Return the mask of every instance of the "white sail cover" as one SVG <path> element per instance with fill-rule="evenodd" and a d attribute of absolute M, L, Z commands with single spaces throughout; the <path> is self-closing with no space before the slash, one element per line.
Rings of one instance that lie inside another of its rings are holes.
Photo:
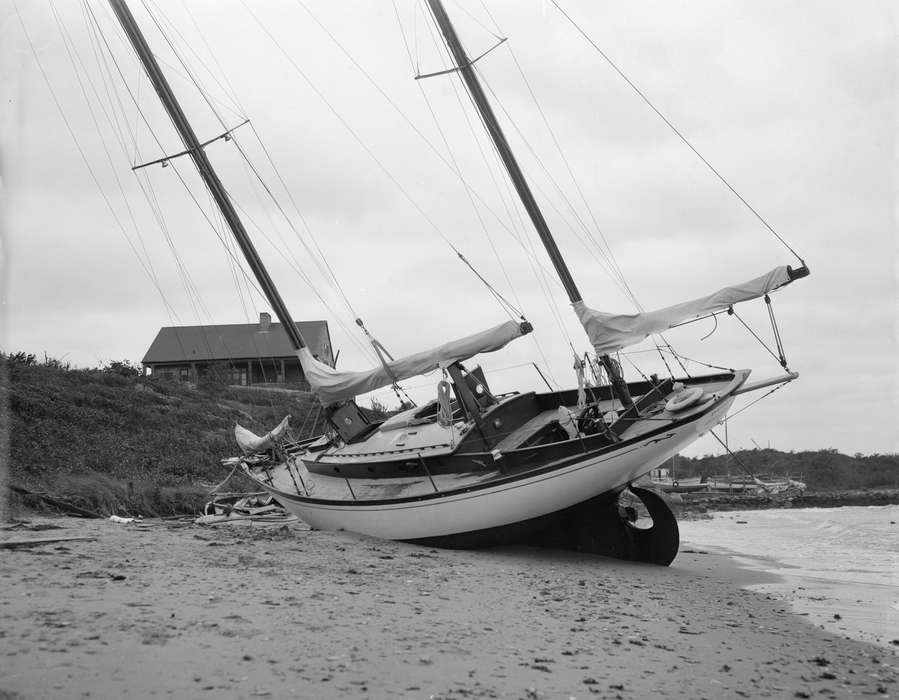
<path fill-rule="evenodd" d="M 612 353 L 641 341 L 652 334 L 662 332 L 681 322 L 726 309 L 736 303 L 760 297 L 768 292 L 789 282 L 791 278 L 787 266 L 781 266 L 759 277 L 738 285 L 726 287 L 704 297 L 654 311 L 632 314 L 612 314 L 590 309 L 581 301 L 572 304 L 597 355 Z"/>
<path fill-rule="evenodd" d="M 259 436 L 239 424 L 235 424 L 235 438 L 241 450 L 244 454 L 249 454 L 266 450 L 276 445 L 289 428 L 290 415 L 288 415 L 272 430 L 263 436 Z"/>
<path fill-rule="evenodd" d="M 395 360 L 369 370 L 357 371 L 341 371 L 330 367 L 314 358 L 306 347 L 296 352 L 312 389 L 323 403 L 328 404 L 354 397 L 411 377 L 423 374 L 456 361 L 465 360 L 479 353 L 497 351 L 525 332 L 520 324 L 514 321 L 509 321 L 503 324 L 464 338 L 449 342 L 436 348 Z"/>

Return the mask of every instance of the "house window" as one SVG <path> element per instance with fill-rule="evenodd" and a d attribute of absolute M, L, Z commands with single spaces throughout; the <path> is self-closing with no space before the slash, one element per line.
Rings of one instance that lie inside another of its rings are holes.
<path fill-rule="evenodd" d="M 234 385 L 247 386 L 247 371 L 246 367 L 230 367 L 228 370 L 228 383 Z"/>
<path fill-rule="evenodd" d="M 178 379 L 183 382 L 187 382 L 190 381 L 190 367 L 178 367 Z"/>

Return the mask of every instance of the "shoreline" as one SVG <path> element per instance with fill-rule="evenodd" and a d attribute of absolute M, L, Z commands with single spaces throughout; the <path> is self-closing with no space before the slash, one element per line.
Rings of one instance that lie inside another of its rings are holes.
<path fill-rule="evenodd" d="M 26 534 L 93 538 L 6 551 L 0 563 L 1 656 L 0 690 L 15 698 L 57 698 L 171 695 L 178 697 L 371 697 L 376 698 L 553 697 L 806 697 L 896 693 L 896 656 L 887 650 L 830 634 L 789 612 L 785 603 L 739 588 L 765 576 L 739 568 L 728 556 L 683 551 L 668 569 L 564 551 L 511 548 L 475 551 L 441 550 L 335 532 L 311 531 L 301 522 L 275 528 L 244 523 L 207 529 L 179 520 L 135 523 L 40 517 L 31 523 L 55 529 Z"/>
<path fill-rule="evenodd" d="M 895 654 L 899 652 L 899 598 L 894 581 L 899 555 L 894 551 L 899 510 L 894 506 L 846 506 L 839 509 L 807 508 L 778 511 L 770 510 L 720 511 L 703 519 L 683 520 L 681 524 L 682 546 L 730 556 L 737 565 L 771 576 L 771 580 L 745 583 L 743 587 L 786 601 L 797 614 L 807 617 L 810 622 L 833 633 L 875 644 Z M 815 548 L 813 557 L 807 549 L 813 544 Z M 881 529 L 871 531 L 873 522 Z"/>
<path fill-rule="evenodd" d="M 48 493 L 37 488 L 36 492 L 14 484 L 10 490 L 10 512 L 25 517 L 31 515 L 44 516 L 67 515 L 104 518 L 113 515 L 131 517 L 195 515 L 201 512 L 205 503 L 212 498 L 205 486 L 190 485 L 182 487 L 158 487 L 145 484 L 135 490 L 133 482 L 119 482 L 104 475 L 99 488 L 95 488 L 89 476 L 85 476 L 72 494 Z M 786 497 L 715 493 L 683 493 L 661 492 L 678 518 L 687 520 L 710 513 L 740 510 L 757 510 L 803 508 L 836 508 L 846 506 L 899 505 L 899 489 L 872 489 L 868 490 L 840 490 L 807 492 L 801 496 Z M 113 496 L 105 506 L 94 492 L 111 492 Z M 105 512 L 111 508 L 114 512 Z"/>
<path fill-rule="evenodd" d="M 819 508 L 838 508 L 848 506 L 868 506 L 899 505 L 899 489 L 874 489 L 870 490 L 842 490 L 807 492 L 800 496 L 785 497 L 743 494 L 709 493 L 664 493 L 679 519 L 690 519 L 698 515 L 710 514 L 721 512 L 784 509 Z"/>

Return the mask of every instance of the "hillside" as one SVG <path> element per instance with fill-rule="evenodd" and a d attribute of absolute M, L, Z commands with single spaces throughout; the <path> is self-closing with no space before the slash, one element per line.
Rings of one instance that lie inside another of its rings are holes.
<path fill-rule="evenodd" d="M 197 511 L 209 485 L 222 481 L 228 473 L 219 461 L 238 452 L 232 433 L 236 421 L 257 433 L 267 432 L 289 413 L 295 437 L 312 435 L 314 418 L 319 417 L 318 403 L 307 393 L 228 387 L 212 380 L 197 387 L 143 376 L 131 364 L 115 362 L 97 369 L 73 369 L 53 360 L 38 364 L 31 355 L 0 356 L 6 370 L 2 385 L 8 398 L 9 454 L 9 484 L 50 493 L 104 513 L 119 510 L 149 513 Z"/>

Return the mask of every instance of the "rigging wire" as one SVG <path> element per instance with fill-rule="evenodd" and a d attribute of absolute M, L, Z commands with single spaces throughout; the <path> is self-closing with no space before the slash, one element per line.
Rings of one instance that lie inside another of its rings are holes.
<path fill-rule="evenodd" d="M 561 287 L 561 283 L 554 275 L 548 274 L 545 267 L 537 263 L 542 277 L 541 281 L 544 291 L 544 295 L 551 313 L 562 336 L 568 339 L 570 345 L 571 340 L 559 311 L 558 301 L 555 296 L 549 293 L 548 278 Z M 456 66 L 454 61 L 445 42 L 435 36 L 436 20 L 431 12 L 432 20 L 428 25 L 432 42 L 444 58 L 444 66 L 449 65 Z M 464 90 L 465 94 L 483 128 L 482 134 L 488 133 L 487 126 L 481 113 L 475 104 L 469 90 Z M 539 261 L 532 235 L 527 234 L 523 237 L 531 249 L 525 248 L 528 260 Z M 491 150 L 494 155 L 494 163 L 505 173 L 502 160 L 494 142 L 490 139 Z M 531 228 L 523 222 L 520 207 L 514 206 L 513 210 L 518 218 L 518 230 L 526 232 Z M 518 199 L 509 193 L 510 185 L 508 177 L 503 177 L 502 181 L 506 186 L 507 196 L 511 196 L 513 202 Z M 476 143 L 480 143 L 480 138 L 470 129 Z M 496 184 L 492 169 L 488 165 L 488 171 Z M 457 85 L 454 81 L 452 85 L 458 97 Z M 507 210 L 506 200 L 501 198 Z M 467 111 L 463 110 L 467 121 Z M 539 350 L 543 356 L 542 348 L 538 346 Z"/>
<path fill-rule="evenodd" d="M 463 108 L 457 81 L 451 81 L 451 85 L 462 115 L 490 179 L 499 196 L 500 201 L 514 227 L 516 220 L 512 217 L 509 206 L 510 186 L 507 177 L 498 181 L 495 174 L 495 168 L 490 166 L 479 137 L 473 127 L 468 111 Z M 473 189 L 469 186 L 453 157 L 452 169 L 463 185 L 473 209 L 509 287 L 516 299 L 517 303 L 521 306 L 517 290 L 512 282 L 502 258 L 474 200 L 478 199 L 482 206 L 486 206 Z M 510 229 L 506 229 L 522 248 L 536 278 L 537 275 L 534 263 L 536 258 L 532 248 L 530 254 L 522 242 L 521 232 L 526 230 L 522 225 L 520 211 L 516 209 L 518 233 Z M 419 91 L 451 157 L 452 153 L 446 137 L 421 81 L 418 81 Z M 394 0 L 394 14 L 411 64 L 411 53 L 406 35 Z M 532 341 L 543 361 L 545 366 L 549 366 L 545 352 L 537 334 L 531 334 Z M 444 44 L 434 37 L 433 23 L 427 23 L 432 44 L 439 47 Z M 412 66 L 416 71 L 416 75 L 421 75 L 417 64 Z M 444 57 L 444 66 L 448 65 L 446 53 Z M 481 277 L 479 273 L 472 267 L 472 272 Z M 417 8 L 421 5 L 415 4 L 417 19 Z M 467 260 L 459 254 L 467 265 Z M 493 152 L 496 157 L 495 147 Z"/>
<path fill-rule="evenodd" d="M 519 305 L 521 305 L 517 290 L 512 283 L 505 265 L 478 207 L 472 194 L 472 190 L 468 183 L 461 175 L 461 170 L 450 146 L 447 138 L 431 102 L 419 80 L 418 88 L 447 151 L 455 172 L 461 183 L 483 234 L 487 240 L 505 278 L 506 282 Z M 482 277 L 461 253 L 457 253 L 462 259 L 479 278 L 485 281 Z M 456 84 L 452 83 L 453 90 L 457 100 L 461 104 Z M 463 109 L 462 113 L 471 131 L 471 124 L 467 114 Z M 484 159 L 484 154 L 479 141 L 475 140 L 482 159 Z"/>
<path fill-rule="evenodd" d="M 110 86 L 113 86 L 112 91 L 121 108 L 121 99 L 117 91 L 114 87 L 114 80 L 107 84 L 105 78 L 112 75 L 108 65 L 105 61 L 105 56 L 102 51 L 98 53 L 99 42 L 97 33 L 100 25 L 95 21 L 91 23 L 91 18 L 96 19 L 89 7 L 83 3 L 82 13 L 88 32 L 88 37 L 92 40 L 91 45 L 98 68 L 98 74 L 104 78 L 103 83 L 107 91 L 107 98 L 109 102 L 113 118 L 106 112 L 106 108 L 85 66 L 84 62 L 70 37 L 64 28 L 54 8 L 52 9 L 65 45 L 69 59 L 79 83 L 81 90 L 99 137 L 109 160 L 111 169 L 118 184 L 123 201 L 132 219 L 132 224 L 139 239 L 147 259 L 145 265 L 137 250 L 132 246 L 138 260 L 148 273 L 162 300 L 174 327 L 177 314 L 162 290 L 152 265 L 152 261 L 146 248 L 131 207 L 121 182 L 118 176 L 118 169 L 113 163 L 104 136 L 92 107 L 92 102 L 88 96 L 78 68 L 80 64 L 86 80 L 95 96 L 95 100 L 104 114 L 108 123 L 113 127 L 112 131 L 117 134 L 119 143 L 123 153 L 128 157 L 128 151 L 122 129 L 110 94 Z M 95 178 L 95 182 L 114 216 L 118 222 L 118 218 L 97 178 Z M 153 211 L 152 199 L 138 178 L 138 183 L 141 187 L 148 203 Z M 176 262 L 184 276 L 186 272 L 181 265 L 177 252 L 173 250 Z M 176 333 L 176 342 L 184 353 L 184 347 L 181 336 Z M 80 144 L 72 129 L 69 130 L 76 144 L 81 149 Z M 189 290 L 191 283 L 188 275 L 184 279 L 190 297 Z M 161 229 L 165 232 L 164 222 L 158 220 Z M 52 86 L 47 79 L 48 88 L 53 93 Z M 85 160 L 89 170 L 92 171 L 90 164 Z M 62 113 L 63 119 L 67 122 L 66 116 Z M 122 232 L 128 238 L 123 227 Z M 124 117 L 124 110 L 120 110 L 123 117 Z M 99 62 L 101 56 L 104 63 Z M 127 125 L 127 121 L 123 122 Z"/>
<path fill-rule="evenodd" d="M 462 177 L 455 170 L 452 164 L 405 113 L 371 75 L 320 21 L 302 4 L 301 0 L 296 0 L 319 26 L 350 62 L 383 98 L 387 103 L 438 159 L 458 177 Z M 256 21 L 268 35 L 286 58 L 334 114 L 340 120 L 339 115 L 290 57 L 265 28 L 258 19 L 254 17 Z M 499 225 L 527 252 L 525 245 L 506 224 L 503 218 L 496 213 L 478 194 L 474 188 L 470 188 L 471 193 L 485 210 L 491 213 Z M 420 74 L 417 65 L 417 58 L 413 61 L 409 43 L 405 36 L 395 7 L 395 11 L 406 48 L 407 54 L 410 58 L 410 63 L 415 63 L 415 74 Z M 350 128 L 344 123 L 345 128 L 359 141 Z M 360 143 L 361 147 L 367 150 L 364 144 Z M 453 245 L 444 238 L 448 245 Z M 437 233 L 443 237 L 438 228 Z M 431 23 L 427 23 L 427 27 L 431 27 Z M 388 177 L 393 179 L 388 171 Z M 417 13 L 413 16 L 417 19 Z M 433 227 L 434 223 L 429 221 Z M 384 168 L 378 163 L 379 167 Z"/>
<path fill-rule="evenodd" d="M 595 228 L 605 246 L 611 266 L 615 273 L 623 289 L 641 313 L 644 309 L 627 281 L 610 245 L 569 163 L 543 109 L 542 109 L 518 59 L 510 42 L 508 50 L 529 93 L 540 114 L 545 126 L 550 134 L 557 151 L 564 162 L 570 178 L 576 189 L 583 205 L 586 209 Z M 673 379 L 674 375 L 662 349 L 654 338 L 659 338 L 666 347 L 673 352 L 675 358 L 683 371 L 689 376 L 686 368 L 677 356 L 673 348 L 663 334 L 653 334 L 655 350 L 665 366 L 669 376 Z M 592 235 L 590 230 L 576 214 L 576 219 L 594 244 L 601 255 L 605 255 L 603 249 Z M 481 6 L 496 28 L 498 32 L 502 33 L 496 20 L 485 3 L 481 0 Z M 574 211 L 567 199 L 563 197 L 570 208 Z"/>
<path fill-rule="evenodd" d="M 212 99 L 208 92 L 201 87 L 198 80 L 181 54 L 174 45 L 170 37 L 170 33 L 174 33 L 194 56 L 201 67 L 211 74 L 212 79 L 222 88 L 220 83 L 193 49 L 190 43 L 186 41 L 178 29 L 169 21 L 158 7 L 153 3 L 156 8 L 156 13 L 147 4 L 153 0 L 141 0 L 145 10 L 156 26 L 158 32 L 166 43 L 182 67 L 187 78 L 194 86 L 203 98 L 223 129 L 228 129 L 227 125 L 215 107 Z M 181 77 L 184 77 L 176 67 L 169 64 L 161 57 L 156 56 L 156 60 L 164 64 L 168 69 Z M 237 118 L 242 118 L 239 108 L 233 109 L 227 105 L 221 105 L 228 110 Z M 164 29 L 157 14 L 162 15 L 170 30 Z"/>
<path fill-rule="evenodd" d="M 775 392 L 787 386 L 787 382 L 777 385 L 762 395 L 750 402 L 739 410 L 728 415 L 728 422 L 738 415 L 769 396 Z"/>
<path fill-rule="evenodd" d="M 723 446 L 726 451 L 736 462 L 741 469 L 756 482 L 760 482 L 752 472 L 729 447 L 728 444 L 717 435 L 714 430 L 709 430 L 709 433 Z M 725 432 L 727 429 L 727 423 L 730 419 L 729 417 L 725 422 Z"/>
<path fill-rule="evenodd" d="M 573 207 L 555 180 L 551 175 L 545 163 L 526 136 L 520 129 L 516 121 L 506 109 L 502 101 L 481 72 L 475 68 L 481 82 L 490 94 L 494 103 L 498 106 L 521 140 L 543 173 L 552 185 L 556 192 L 568 206 L 569 210 L 573 212 Z M 603 259 L 602 249 L 597 246 L 601 256 L 597 259 L 611 280 L 629 297 L 626 283 L 618 277 L 607 259 Z M 530 183 L 533 188 L 537 189 L 557 214 L 563 216 L 562 212 L 557 208 L 554 201 L 543 190 L 537 182 L 531 179 Z M 575 228 L 571 227 L 578 239 L 591 254 L 593 250 L 584 239 L 577 235 Z M 579 221 L 579 217 L 574 213 L 575 220 Z M 585 228 L 582 222 L 578 222 Z"/>
<path fill-rule="evenodd" d="M 582 219 L 577 214 L 572 204 L 564 195 L 560 187 L 555 185 L 558 192 L 568 206 L 577 221 L 603 256 L 607 259 L 611 272 L 620 283 L 622 288 L 640 311 L 644 310 L 626 280 L 612 249 L 579 183 L 544 110 L 541 106 L 532 87 L 525 74 L 512 46 L 508 45 L 508 51 L 551 139 L 553 144 L 565 167 L 569 177 L 581 201 L 602 241 L 602 247 L 593 236 L 590 229 Z"/>
<path fill-rule="evenodd" d="M 294 225 L 292 220 L 255 166 L 235 134 L 231 138 L 246 164 L 251 170 L 297 238 L 309 254 L 309 258 L 316 264 L 323 276 L 338 292 L 350 311 L 351 315 L 355 316 L 355 311 L 308 227 L 280 174 L 275 166 L 274 162 L 255 128 L 251 127 L 259 143 L 262 147 L 271 165 L 302 221 L 318 252 L 318 256 L 313 252 Z M 299 262 L 279 233 L 278 237 L 283 247 L 276 246 L 270 238 L 266 238 L 288 263 L 293 262 L 292 266 L 299 275 L 346 331 L 348 326 L 340 321 L 340 316 L 334 313 L 330 306 L 315 289 L 310 278 L 302 271 Z M 197 90 L 202 96 L 222 127 L 228 127 L 216 109 L 211 99 L 188 66 L 179 52 L 162 29 L 158 21 L 154 16 L 154 21 Z M 233 98 L 239 111 L 237 116 L 242 119 L 244 111 L 238 100 Z M 364 344 L 360 343 L 352 332 L 347 335 L 356 342 L 357 346 L 364 349 Z M 176 33 L 195 55 L 190 45 L 176 29 Z M 197 57 L 203 67 L 210 71 L 201 60 Z M 172 26 L 171 22 L 166 19 L 167 25 Z"/>
<path fill-rule="evenodd" d="M 556 0 L 550 0 L 557 9 L 574 28 L 600 55 L 613 69 L 672 131 L 708 168 L 738 199 L 797 259 L 802 265 L 806 264 L 799 255 L 775 230 L 761 214 L 744 199 L 730 183 L 690 142 L 672 123 L 624 73 L 585 31 L 574 20 L 559 4 Z"/>
<path fill-rule="evenodd" d="M 364 142 L 358 134 L 302 69 L 271 32 L 259 19 L 245 1 L 241 0 L 245 9 L 288 62 L 358 144 L 397 188 L 403 196 L 448 246 L 455 252 L 459 252 L 439 226 L 424 210 L 395 176 L 368 146 Z M 373 85 L 381 92 L 386 95 L 363 69 L 344 51 L 345 55 L 361 70 Z M 304 5 L 298 0 L 299 5 L 305 9 Z M 394 103 L 390 101 L 394 108 L 398 109 Z"/>
<path fill-rule="evenodd" d="M 729 315 L 733 315 L 746 329 L 768 352 L 786 370 L 786 362 L 782 354 L 780 356 L 771 349 L 749 325 L 737 314 L 732 306 L 728 311 Z"/>
<path fill-rule="evenodd" d="M 210 78 L 227 98 L 232 101 L 233 105 L 220 104 L 223 108 L 228 109 L 235 118 L 240 119 L 244 118 L 243 110 L 231 85 L 227 80 L 227 75 L 221 68 L 211 51 L 210 55 L 218 70 L 212 71 L 203 59 L 194 48 L 193 42 L 187 40 L 175 23 L 170 20 L 154 0 L 142 0 L 144 7 L 154 20 L 158 28 L 186 71 L 191 81 L 199 88 L 197 79 L 189 69 L 186 63 L 176 51 L 169 38 L 170 33 L 176 35 L 182 44 L 192 55 L 198 64 L 203 68 Z M 197 25 L 188 7 L 182 0 L 182 4 L 195 27 L 200 38 L 208 50 L 209 46 L 206 41 L 205 34 Z M 165 32 L 160 25 L 157 16 L 163 20 L 168 28 Z M 148 1 L 156 9 L 152 13 L 147 5 Z M 225 128 L 227 127 L 223 120 L 219 117 L 220 124 Z M 203 90 L 204 99 L 211 100 Z M 225 84 L 220 80 L 219 75 L 225 80 Z M 210 103 L 210 107 L 215 112 L 214 108 Z"/>
<path fill-rule="evenodd" d="M 73 50 L 97 99 L 97 103 L 103 111 L 108 123 L 113 126 L 113 131 L 119 136 L 119 143 L 123 153 L 127 159 L 129 155 L 121 125 L 118 119 L 116 109 L 110 94 L 110 86 L 112 86 L 112 92 L 116 97 L 124 124 L 128 125 L 121 99 L 119 92 L 115 87 L 115 82 L 112 78 L 112 73 L 106 60 L 106 55 L 100 50 L 100 43 L 98 35 L 102 36 L 104 43 L 106 42 L 95 16 L 86 3 L 82 3 L 82 13 L 94 53 L 94 57 L 98 67 L 98 72 L 103 80 L 103 84 L 106 89 L 112 118 L 106 113 L 106 109 L 93 83 L 90 79 L 90 74 L 86 69 L 79 53 L 71 41 Z M 146 201 L 171 247 L 174 258 L 181 274 L 190 303 L 194 306 L 195 313 L 199 318 L 199 312 L 194 302 L 194 296 L 198 304 L 202 305 L 202 300 L 173 246 L 154 191 L 148 176 L 145 183 L 141 181 L 141 173 L 135 178 L 144 195 Z M 174 310 L 170 308 L 169 316 L 175 329 L 174 337 L 184 357 L 188 356 L 184 344 L 181 331 L 175 323 L 173 316 L 177 317 Z M 137 115 L 143 116 L 138 97 L 134 102 L 137 108 L 134 126 L 131 127 L 132 143 L 134 145 L 135 155 L 137 155 Z M 211 347 L 205 327 L 201 326 L 201 339 L 206 342 L 207 349 Z M 93 110 L 82 83 L 82 93 L 93 117 Z M 131 209 L 124 191 L 120 184 L 122 198 L 130 213 Z M 118 170 L 110 159 L 111 170 L 115 175 L 117 182 L 120 182 L 117 174 Z M 94 118 L 95 127 L 101 135 L 105 148 L 105 141 L 102 137 L 102 133 L 96 120 Z M 81 80 L 78 70 L 73 61 L 73 67 L 80 84 Z M 109 55 L 118 68 L 115 58 L 110 49 Z M 136 231 L 140 235 L 136 221 L 132 221 Z M 162 295 L 164 303 L 170 307 L 164 294 Z M 147 253 L 148 263 L 152 266 L 152 261 Z M 109 84 L 105 81 L 109 78 Z M 63 29 L 60 23 L 60 29 Z M 102 65 L 100 60 L 102 56 Z"/>
<path fill-rule="evenodd" d="M 570 211 L 574 214 L 575 218 L 594 243 L 597 250 L 599 250 L 601 255 L 604 260 L 599 260 L 610 274 L 611 278 L 630 296 L 638 307 L 640 307 L 622 274 L 613 255 L 612 256 L 610 247 L 608 255 L 592 236 L 581 218 L 577 215 L 576 211 L 561 189 L 549 173 L 542 161 L 536 153 L 515 123 L 515 122 L 502 105 L 498 97 L 478 70 L 476 66 L 472 66 L 473 70 L 478 71 L 480 79 L 487 86 L 496 102 L 504 112 L 511 123 L 512 123 L 519 135 L 528 147 L 534 157 L 540 165 L 550 181 L 552 182 L 557 192 L 568 205 Z M 568 337 L 569 345 L 573 345 L 568 335 L 564 325 L 561 320 L 561 315 L 557 305 L 554 309 L 554 314 L 557 323 L 565 336 Z M 546 125 L 550 132 L 557 147 L 558 148 L 558 142 L 547 121 L 543 112 L 538 103 L 537 104 L 538 110 L 543 118 Z M 671 374 L 670 368 L 667 363 L 661 350 L 656 342 L 657 350 L 670 374 Z M 519 65 L 519 71 L 522 72 L 522 76 L 536 104 L 536 99 Z M 561 156 L 565 162 L 571 176 L 574 180 L 573 174 L 563 153 L 559 150 Z M 595 215 L 594 217 L 591 209 L 590 211 L 591 217 L 593 217 L 594 224 L 596 224 Z M 578 188 L 582 198 L 586 201 L 581 190 Z M 495 20 L 491 16 L 491 20 L 496 24 Z M 613 262 L 609 262 L 609 257 L 611 257 Z M 456 65 L 450 60 L 451 65 Z M 447 51 L 445 45 L 443 50 Z M 577 186 L 576 179 L 574 184 Z M 602 236 L 601 229 L 599 234 Z M 480 111 L 476 112 L 480 115 Z M 483 116 L 481 120 L 483 124 Z M 549 200 L 551 204 L 553 200 Z M 470 94 L 468 99 L 471 99 Z M 587 250 L 590 250 L 589 245 Z M 606 241 L 607 249 L 608 245 Z M 605 241 L 604 235 L 603 240 Z M 488 16 L 490 16 L 488 11 Z M 597 224 L 597 229 L 599 228 Z"/>
<path fill-rule="evenodd" d="M 424 89 L 421 81 L 417 81 L 419 92 L 427 107 L 445 147 L 453 169 L 465 191 L 472 209 L 497 261 L 509 287 L 516 299 L 517 303 L 521 306 L 517 290 L 513 284 L 506 267 L 473 196 L 473 190 L 463 176 L 462 172 L 450 146 L 449 141 L 441 125 L 436 112 Z M 462 102 L 458 89 L 458 85 L 454 80 L 451 85 L 462 115 L 477 147 L 482 160 L 486 163 L 486 158 L 479 139 L 474 132 L 468 112 L 462 107 Z M 490 290 L 495 295 L 499 294 L 458 250 L 457 254 L 471 270 Z M 429 25 L 432 42 L 434 43 L 433 28 Z M 522 318 L 523 314 L 515 308 L 514 313 Z M 488 170 L 493 179 L 492 170 Z M 496 179 L 492 180 L 496 187 Z"/>
<path fill-rule="evenodd" d="M 676 354 L 672 351 L 672 355 L 688 362 L 692 362 L 712 369 L 717 369 L 728 372 L 735 372 L 734 368 L 721 366 L 702 361 L 687 357 L 679 353 Z M 687 376 L 690 376 L 688 372 Z"/>
<path fill-rule="evenodd" d="M 14 0 L 13 5 L 22 30 L 36 64 L 60 116 L 90 176 L 98 190 L 117 227 L 162 299 L 164 305 L 168 310 L 170 316 L 175 313 L 168 299 L 162 290 L 158 277 L 151 263 L 143 257 L 134 242 L 128 234 L 127 228 L 112 203 L 96 171 L 89 160 L 64 110 L 57 94 L 36 49 L 18 6 L 18 3 Z M 138 235 L 142 248 L 147 251 L 141 239 Z M 69 48 L 64 37 L 64 42 L 68 54 Z M 95 127 L 99 129 L 93 114 Z M 129 216 L 133 215 L 129 207 Z M 81 79 L 76 68 L 76 75 Z M 73 58 L 69 52 L 70 61 Z M 81 83 L 82 91 L 85 89 Z M 107 149 L 107 156 L 110 157 Z"/>
<path fill-rule="evenodd" d="M 345 292 L 327 258 L 321 248 L 316 237 L 299 207 L 265 144 L 251 122 L 250 127 L 269 164 L 285 192 L 304 229 L 315 247 L 316 255 L 310 253 L 310 257 L 315 261 L 321 260 L 326 270 L 326 279 L 330 279 L 332 285 L 339 293 L 352 316 L 357 317 L 358 315 Z M 309 250 L 299 233 L 288 219 L 288 224 L 295 233 L 303 246 Z"/>
<path fill-rule="evenodd" d="M 68 56 L 93 123 L 94 127 L 103 146 L 106 157 L 120 193 L 146 262 L 147 271 L 153 281 L 158 285 L 159 281 L 148 252 L 134 213 L 125 194 L 124 186 L 118 175 L 118 171 L 113 162 L 112 156 L 92 105 L 96 102 L 108 122 L 112 123 L 97 89 L 90 77 L 84 62 L 59 17 L 55 6 L 51 5 L 51 10 Z M 121 148 L 127 155 L 127 150 L 121 128 L 116 119 L 113 131 L 117 136 Z M 82 72 L 94 96 L 94 100 L 89 99 L 81 73 Z M 107 87 L 107 100 L 111 103 Z M 82 69 L 79 73 L 78 65 Z M 116 115 L 114 109 L 111 114 Z"/>
<path fill-rule="evenodd" d="M 278 233 L 283 248 L 276 245 L 263 229 L 253 222 L 257 229 L 261 232 L 272 247 L 287 261 L 343 328 L 347 332 L 347 326 L 342 320 L 339 315 L 334 313 L 330 306 L 317 290 L 308 276 L 302 269 L 290 249 Z M 240 153 L 245 163 L 253 172 L 258 180 L 298 239 L 310 254 L 310 258 L 322 269 L 319 259 L 314 255 L 273 193 L 245 151 L 241 146 L 236 136 L 232 135 L 231 139 Z M 191 81 L 223 128 L 227 128 L 223 119 L 216 109 L 210 97 L 187 65 L 183 57 L 166 34 L 158 20 L 144 4 L 147 11 L 152 17 L 159 31 L 164 37 L 171 50 L 181 64 Z M 232 248 L 225 243 L 230 238 L 219 231 L 217 234 L 231 257 L 237 259 Z M 349 303 L 332 272 L 332 285 L 336 286 L 348 305 Z M 361 348 L 365 351 L 365 346 L 359 342 L 353 333 L 347 335 Z M 250 220 L 246 211 L 241 208 L 244 218 Z M 247 273 L 239 266 L 247 279 Z M 323 273 L 327 281 L 328 276 Z"/>
<path fill-rule="evenodd" d="M 574 185 L 587 212 L 605 247 L 612 268 L 616 273 L 622 287 L 639 311 L 645 311 L 627 281 L 610 245 L 603 232 L 594 213 L 573 172 L 553 129 L 540 105 L 510 42 L 508 50 L 529 93 L 540 114 L 545 126 L 549 132 L 557 151 L 564 162 L 570 178 Z M 655 349 L 665 366 L 669 376 L 674 376 L 661 347 L 655 339 L 657 336 L 667 348 L 673 352 L 675 351 L 663 334 L 653 334 Z M 588 228 L 576 214 L 575 217 L 596 247 L 601 255 L 605 255 L 602 248 L 592 235 Z M 498 23 L 483 0 L 481 0 L 481 5 L 485 13 L 490 19 L 499 34 L 503 34 Z M 675 353 L 675 358 L 683 371 L 687 373 L 686 368 Z M 568 199 L 563 197 L 568 204 Z M 569 202 L 569 207 L 573 210 Z"/>

